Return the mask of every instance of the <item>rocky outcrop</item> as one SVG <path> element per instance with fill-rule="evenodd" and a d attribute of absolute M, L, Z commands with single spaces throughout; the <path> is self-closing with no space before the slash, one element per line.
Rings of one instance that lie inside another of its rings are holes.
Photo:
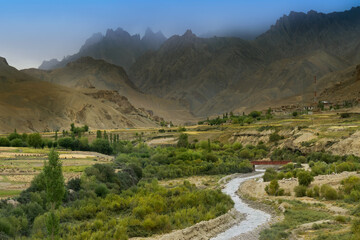
<path fill-rule="evenodd" d="M 0 64 L 2 64 L 8 66 L 7 60 L 5 58 L 1 57 L 0 58 Z"/>
<path fill-rule="evenodd" d="M 356 156 L 360 156 L 360 131 L 357 131 L 349 137 L 342 140 L 332 145 L 329 149 L 329 151 L 330 151 L 334 154 L 343 156 L 344 155 L 350 155 L 352 154 Z"/>

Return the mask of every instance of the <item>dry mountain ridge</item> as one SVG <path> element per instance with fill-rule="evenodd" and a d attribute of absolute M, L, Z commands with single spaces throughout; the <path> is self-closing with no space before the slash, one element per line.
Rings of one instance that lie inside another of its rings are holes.
<path fill-rule="evenodd" d="M 74 122 L 77 124 L 86 124 L 95 129 L 99 128 L 101 129 L 133 127 L 148 127 L 157 126 L 156 122 L 152 120 L 147 112 L 136 108 L 125 98 L 120 96 L 117 92 L 110 91 L 103 93 L 99 96 L 99 90 L 93 89 L 88 89 L 88 91 L 82 91 L 48 82 L 41 81 L 38 79 L 7 65 L 6 60 L 1 59 L 0 64 L 0 132 L 9 132 L 16 128 L 23 132 L 51 130 L 67 128 Z"/>
<path fill-rule="evenodd" d="M 142 91 L 162 97 L 178 99 L 187 104 L 192 112 L 200 116 L 213 115 L 236 109 L 243 109 L 271 101 L 307 93 L 313 89 L 311 85 L 315 74 L 319 78 L 330 73 L 340 71 L 354 65 L 360 57 L 360 8 L 354 8 L 348 11 L 336 13 L 324 14 L 311 11 L 306 14 L 293 12 L 288 16 L 283 17 L 269 30 L 253 41 L 246 41 L 236 38 L 198 38 L 189 31 L 182 36 L 174 36 L 168 39 L 158 51 L 146 54 L 137 60 L 130 70 L 130 77 Z"/>
<path fill-rule="evenodd" d="M 87 41 L 79 53 L 65 59 L 55 68 L 69 69 L 68 63 L 85 56 L 103 59 L 113 64 L 124 67 L 136 87 L 124 93 L 119 86 L 101 83 L 101 79 L 97 77 L 96 87 L 118 91 L 127 97 L 135 106 L 162 111 L 155 113 L 168 119 L 166 114 L 176 118 L 175 114 L 167 114 L 168 110 L 180 109 L 181 113 L 190 112 L 199 117 L 215 115 L 228 111 L 236 110 L 241 112 L 256 106 L 264 106 L 269 103 L 301 95 L 308 96 L 313 90 L 313 79 L 315 74 L 319 80 L 326 76 L 329 82 L 319 85 L 318 91 L 340 80 L 331 76 L 360 62 L 360 6 L 347 11 L 325 14 L 312 11 L 305 13 L 292 12 L 282 17 L 267 31 L 251 42 L 234 37 L 199 38 L 189 30 L 181 36 L 175 35 L 166 40 L 160 35 L 148 31 L 142 39 L 137 35 L 132 36 L 123 30 L 109 30 L 105 36 L 97 34 Z M 87 81 L 91 82 L 91 75 L 82 78 L 78 75 L 75 82 L 82 86 L 91 86 Z M 58 84 L 69 85 L 58 76 L 54 79 L 59 79 Z M 183 120 L 191 115 L 177 114 Z M 150 39 L 158 39 L 150 48 Z M 144 42 L 149 43 L 146 48 Z M 308 98 L 303 97 L 305 102 Z"/>
<path fill-rule="evenodd" d="M 65 67 L 52 70 L 45 70 L 33 69 L 21 70 L 25 73 L 42 80 L 73 88 L 77 88 L 79 91 L 102 90 L 116 91 L 121 95 L 126 97 L 135 107 L 148 110 L 151 115 L 160 116 L 168 121 L 172 121 L 175 123 L 183 123 L 189 121 L 195 121 L 194 118 L 185 107 L 181 105 L 178 101 L 169 99 L 163 99 L 149 94 L 145 94 L 138 90 L 128 77 L 125 71 L 122 67 L 109 63 L 103 60 L 97 60 L 90 57 L 82 57 L 75 61 L 68 63 Z"/>

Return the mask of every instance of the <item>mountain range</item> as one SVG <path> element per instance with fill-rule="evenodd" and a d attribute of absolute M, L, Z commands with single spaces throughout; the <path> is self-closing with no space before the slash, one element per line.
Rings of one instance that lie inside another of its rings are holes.
<path fill-rule="evenodd" d="M 310 101 L 305 96 L 314 89 L 313 82 L 314 75 L 319 79 L 318 91 L 339 80 L 330 78 L 333 82 L 323 84 L 321 79 L 329 74 L 354 66 L 360 62 L 360 8 L 356 7 L 344 12 L 337 12 L 326 14 L 311 11 L 304 13 L 293 12 L 280 18 L 270 29 L 253 40 L 245 40 L 235 37 L 222 37 L 202 38 L 195 35 L 190 29 L 182 35 L 175 35 L 167 39 L 159 33 L 155 34 L 149 31 L 141 40 L 137 35 L 131 36 L 122 30 L 108 31 L 105 37 L 97 35 L 95 40 L 88 40 L 78 53 L 68 58 L 64 63 L 80 56 L 92 56 L 123 67 L 127 73 L 131 82 L 143 93 L 163 99 L 179 101 L 192 114 L 198 117 L 202 117 L 220 114 L 227 111 L 236 111 L 241 112 L 252 107 L 302 94 L 304 101 Z M 158 39 L 157 43 L 149 47 L 135 48 L 143 51 L 136 51 L 129 47 L 125 52 L 118 45 L 128 40 L 135 45 L 140 41 L 149 42 L 149 39 Z M 123 64 L 113 59 L 134 59 Z M 110 52 L 103 51 L 105 45 L 112 49 Z M 101 52 L 104 54 L 94 56 L 93 52 Z M 117 43 L 107 44 L 111 38 Z M 119 36 L 113 39 L 112 35 Z M 91 54 L 87 53 L 91 48 Z"/>
<path fill-rule="evenodd" d="M 147 29 L 144 36 L 141 39 L 139 34 L 131 35 L 121 28 L 115 29 L 117 30 L 108 29 L 104 37 L 101 33 L 97 33 L 90 37 L 80 49 L 79 52 L 73 55 L 65 57 L 63 60 L 59 61 L 56 58 L 48 61 L 44 61 L 38 69 L 47 70 L 64 67 L 68 63 L 76 60 L 82 57 L 87 56 L 93 57 L 93 58 L 106 60 L 107 62 L 121 66 L 127 69 L 134 63 L 136 59 L 147 51 L 152 50 L 157 50 L 166 39 L 166 37 L 160 32 L 154 33 L 151 29 Z"/>
<path fill-rule="evenodd" d="M 174 35 L 167 39 L 161 32 L 155 33 L 148 29 L 142 38 L 138 35 L 131 35 L 121 28 L 114 30 L 109 29 L 105 35 L 98 33 L 89 38 L 76 54 L 67 57 L 60 61 L 55 59 L 43 62 L 39 69 L 28 69 L 19 71 L 9 66 L 5 59 L 0 58 L 0 121 L 4 127 L 0 131 L 6 131 L 20 124 L 24 124 L 24 130 L 35 131 L 65 127 L 72 122 L 89 125 L 94 128 L 107 128 L 155 126 L 163 119 L 176 123 L 195 122 L 199 119 L 231 111 L 240 113 L 256 109 L 260 110 L 276 104 L 283 105 L 299 102 L 308 103 L 313 102 L 314 76 L 318 79 L 316 87 L 319 92 L 323 92 L 321 99 L 333 101 L 342 101 L 352 98 L 349 93 L 357 94 L 360 90 L 358 84 L 358 65 L 360 61 L 360 8 L 356 7 L 347 11 L 325 14 L 312 11 L 305 13 L 292 12 L 282 17 L 267 31 L 252 40 L 246 40 L 236 37 L 198 37 L 189 29 L 182 35 Z"/>

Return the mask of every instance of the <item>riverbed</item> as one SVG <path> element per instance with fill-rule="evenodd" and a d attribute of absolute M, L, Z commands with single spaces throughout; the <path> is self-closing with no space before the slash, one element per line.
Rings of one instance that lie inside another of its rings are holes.
<path fill-rule="evenodd" d="M 251 207 L 247 204 L 238 196 L 237 192 L 241 184 L 246 181 L 250 179 L 261 177 L 265 173 L 259 172 L 260 173 L 252 176 L 242 177 L 240 176 L 233 179 L 228 182 L 222 192 L 230 196 L 234 202 L 234 208 L 241 213 L 246 214 L 246 219 L 222 233 L 211 239 L 214 240 L 228 240 L 244 234 L 250 233 L 260 226 L 270 221 L 271 215 L 265 212 Z"/>

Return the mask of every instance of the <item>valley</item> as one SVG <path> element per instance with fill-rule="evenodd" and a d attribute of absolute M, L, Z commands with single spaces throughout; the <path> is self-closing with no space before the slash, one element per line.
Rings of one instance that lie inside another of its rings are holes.
<path fill-rule="evenodd" d="M 257 3 L 256 9 L 245 2 L 199 3 L 172 2 L 163 3 L 87 2 L 79 5 L 71 2 L 18 5 L 15 16 L 6 15 L 7 3 L 0 24 L 0 30 L 4 29 L 0 46 L 0 239 L 39 239 L 196 240 L 360 240 L 360 7 L 351 5 L 331 12 L 332 0 L 317 11 L 292 3 Z M 144 28 L 143 22 L 165 32 Z M 38 14 L 34 16 L 20 9 L 31 9 Z M 281 16 L 285 9 L 297 10 Z M 14 24 L 13 16 L 19 17 L 19 24 Z M 316 0 L 305 4 L 315 6 Z M 182 16 L 176 21 L 177 12 Z"/>

